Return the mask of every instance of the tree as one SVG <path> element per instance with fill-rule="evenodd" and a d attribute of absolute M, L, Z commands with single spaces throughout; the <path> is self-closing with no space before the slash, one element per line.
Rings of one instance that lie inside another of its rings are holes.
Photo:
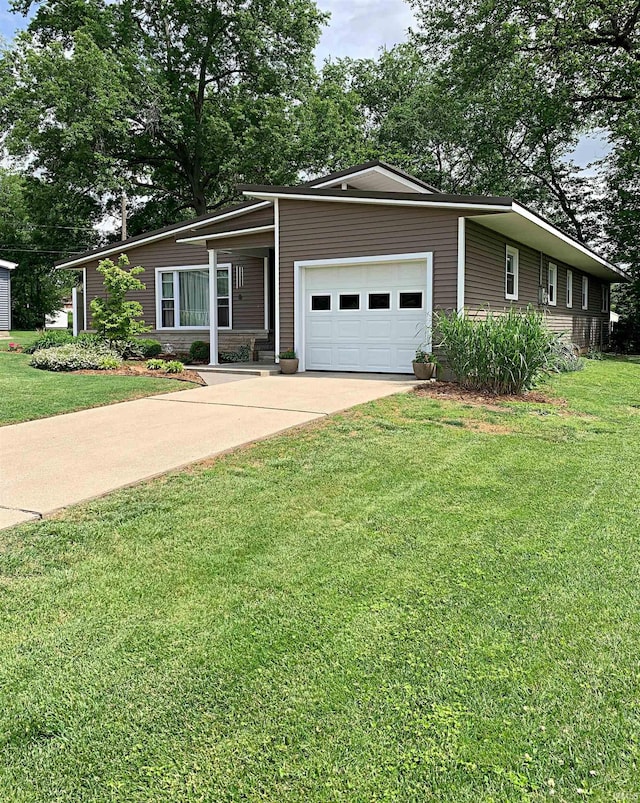
<path fill-rule="evenodd" d="M 12 320 L 15 328 L 30 329 L 43 326 L 47 315 L 61 308 L 62 298 L 69 295 L 76 279 L 73 273 L 54 270 L 54 261 L 70 253 L 82 251 L 96 243 L 98 234 L 89 223 L 95 206 L 83 196 L 58 194 L 52 186 L 36 178 L 0 170 L 0 255 L 18 264 L 11 277 L 12 295 Z"/>
<path fill-rule="evenodd" d="M 111 259 L 102 260 L 96 269 L 103 275 L 106 297 L 93 299 L 90 304 L 94 327 L 99 335 L 111 343 L 119 341 L 131 341 L 135 336 L 150 330 L 141 319 L 144 310 L 139 302 L 126 300 L 127 293 L 147 289 L 137 276 L 144 272 L 144 268 L 140 266 L 127 269 L 130 263 L 127 255 L 121 254 L 116 265 Z"/>
<path fill-rule="evenodd" d="M 123 190 L 155 203 L 167 223 L 193 211 L 200 215 L 235 196 L 235 185 L 244 181 L 284 183 L 296 178 L 300 155 L 297 136 L 300 109 L 314 77 L 312 55 L 324 17 L 312 0 L 122 0 L 90 0 L 71 4 L 64 0 L 53 0 L 39 6 L 28 28 L 0 63 L 0 115 L 8 132 L 6 145 L 15 155 L 30 158 L 30 169 L 55 181 L 61 190 L 84 191 L 91 187 L 94 198 L 115 199 Z M 14 0 L 13 7 L 26 14 L 35 4 L 34 0 Z"/>

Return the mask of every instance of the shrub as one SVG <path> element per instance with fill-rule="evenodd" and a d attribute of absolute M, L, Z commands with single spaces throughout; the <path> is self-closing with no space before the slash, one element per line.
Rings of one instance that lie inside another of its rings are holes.
<path fill-rule="evenodd" d="M 132 341 L 135 336 L 149 330 L 142 319 L 143 309 L 139 301 L 126 301 L 127 292 L 146 290 L 145 285 L 136 277 L 145 270 L 139 266 L 128 269 L 129 259 L 125 254 L 121 254 L 116 265 L 109 259 L 101 260 L 97 269 L 104 277 L 103 281 L 106 297 L 93 299 L 90 305 L 94 325 L 99 335 L 111 343 L 118 341 Z"/>
<path fill-rule="evenodd" d="M 156 370 L 168 373 L 180 373 L 184 371 L 184 366 L 182 362 L 176 360 L 168 361 L 161 359 L 151 359 L 146 362 L 147 369 L 154 371 Z"/>
<path fill-rule="evenodd" d="M 296 355 L 297 356 L 295 351 L 291 349 L 280 352 L 277 357 L 280 359 L 296 359 Z"/>
<path fill-rule="evenodd" d="M 545 326 L 543 315 L 529 307 L 525 310 L 510 309 L 507 313 L 496 315 L 489 312 L 485 319 L 473 318 L 467 315 L 445 314 L 437 316 L 436 327 L 447 362 L 460 383 L 466 388 L 497 394 L 517 394 L 532 387 L 548 365 L 554 339 L 554 335 Z"/>
<path fill-rule="evenodd" d="M 32 354 L 37 351 L 54 348 L 74 341 L 73 335 L 64 329 L 57 331 L 48 331 L 44 332 L 28 346 L 24 350 L 27 354 Z"/>
<path fill-rule="evenodd" d="M 141 339 L 134 341 L 133 346 L 139 351 L 140 355 L 143 359 L 151 359 L 157 357 L 162 351 L 162 346 L 159 341 L 152 339 Z"/>
<path fill-rule="evenodd" d="M 105 348 L 96 349 L 77 343 L 69 343 L 61 346 L 39 350 L 33 354 L 30 363 L 33 367 L 51 371 L 69 371 L 93 369 L 98 370 L 114 369 L 120 367 L 121 361 L 118 354 Z"/>
<path fill-rule="evenodd" d="M 194 363 L 209 363 L 210 357 L 210 344 L 203 341 L 196 341 L 191 344 L 189 351 L 189 360 Z"/>
<path fill-rule="evenodd" d="M 250 362 L 250 350 L 249 345 L 246 344 L 241 346 L 235 351 L 227 352 L 223 351 L 219 353 L 219 360 L 223 363 L 246 362 Z"/>
<path fill-rule="evenodd" d="M 584 362 L 579 356 L 579 349 L 574 343 L 567 342 L 556 336 L 553 342 L 549 356 L 547 366 L 548 371 L 556 373 L 565 373 L 584 369 Z"/>

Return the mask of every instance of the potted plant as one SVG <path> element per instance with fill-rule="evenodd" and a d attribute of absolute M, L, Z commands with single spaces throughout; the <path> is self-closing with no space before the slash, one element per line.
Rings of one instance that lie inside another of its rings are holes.
<path fill-rule="evenodd" d="M 298 370 L 299 362 L 295 350 L 287 350 L 279 353 L 279 365 L 283 374 L 295 374 Z"/>
<path fill-rule="evenodd" d="M 429 380 L 435 377 L 438 364 L 435 356 L 420 348 L 416 350 L 416 354 L 412 364 L 416 378 L 422 380 Z"/>

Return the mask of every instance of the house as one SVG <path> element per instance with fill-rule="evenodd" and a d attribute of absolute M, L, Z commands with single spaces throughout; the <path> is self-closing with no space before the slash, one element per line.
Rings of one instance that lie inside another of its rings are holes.
<path fill-rule="evenodd" d="M 445 194 L 391 165 L 376 160 L 296 186 L 241 186 L 245 202 L 58 262 L 60 268 L 81 270 L 84 290 L 76 294 L 79 328 L 91 328 L 87 302 L 102 293 L 102 277 L 96 270 L 100 259 L 126 253 L 134 265 L 143 265 L 146 290 L 132 295 L 141 303 L 153 336 L 183 351 L 195 340 L 210 341 L 213 364 L 219 352 L 247 342 L 265 354 L 295 348 L 302 370 L 410 372 L 413 353 L 420 344 L 431 347 L 430 318 L 435 310 L 478 311 L 532 305 L 546 313 L 549 326 L 583 348 L 601 345 L 608 337 L 610 284 L 627 278 L 620 269 L 512 198 Z"/>
<path fill-rule="evenodd" d="M 16 263 L 0 259 L 0 337 L 9 337 L 11 326 L 11 271 L 17 267 Z"/>

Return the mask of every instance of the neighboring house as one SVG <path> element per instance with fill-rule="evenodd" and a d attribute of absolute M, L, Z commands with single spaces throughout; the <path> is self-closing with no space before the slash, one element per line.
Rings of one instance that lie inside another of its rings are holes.
<path fill-rule="evenodd" d="M 140 301 L 153 336 L 182 350 L 195 340 L 211 341 L 213 362 L 219 352 L 248 342 L 267 352 L 296 349 L 302 369 L 410 373 L 414 350 L 422 343 L 431 347 L 430 324 L 434 310 L 479 311 L 531 305 L 547 313 L 549 326 L 583 348 L 602 345 L 608 336 L 610 283 L 627 280 L 623 271 L 511 198 L 443 194 L 395 167 L 375 161 L 293 187 L 244 186 L 240 189 L 250 201 L 67 259 L 57 267 L 83 271 L 85 290 L 78 318 L 89 328 L 88 303 L 103 292 L 101 276 L 96 269 L 101 259 L 127 253 L 133 265 L 143 265 L 146 290 L 130 296 Z"/>
<path fill-rule="evenodd" d="M 11 271 L 17 267 L 16 263 L 0 259 L 0 337 L 8 337 L 11 327 Z"/>
<path fill-rule="evenodd" d="M 45 317 L 45 329 L 67 330 L 69 324 L 69 312 L 72 312 L 73 308 L 71 299 L 66 298 L 62 300 L 62 308 L 51 314 Z"/>

